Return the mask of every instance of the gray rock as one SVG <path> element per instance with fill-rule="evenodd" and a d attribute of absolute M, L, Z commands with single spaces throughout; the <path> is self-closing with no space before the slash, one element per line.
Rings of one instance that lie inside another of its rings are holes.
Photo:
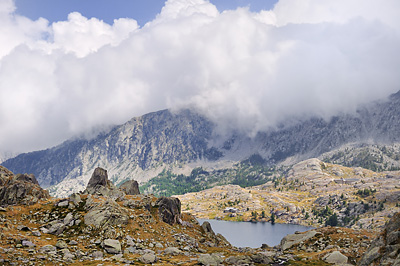
<path fill-rule="evenodd" d="M 61 234 L 64 230 L 65 229 L 65 225 L 62 223 L 57 223 L 53 225 L 49 228 L 47 233 L 57 235 Z"/>
<path fill-rule="evenodd" d="M 69 204 L 68 200 L 63 200 L 57 203 L 58 208 L 59 207 L 67 207 Z"/>
<path fill-rule="evenodd" d="M 252 262 L 265 265 L 268 265 L 273 263 L 273 261 L 269 255 L 272 255 L 262 252 L 260 253 L 254 254 L 250 256 L 252 261 Z"/>
<path fill-rule="evenodd" d="M 211 266 L 215 266 L 219 265 L 223 262 L 222 258 L 215 254 L 201 254 L 198 259 L 198 263 L 201 265 Z"/>
<path fill-rule="evenodd" d="M 344 255 L 340 252 L 339 251 L 335 251 L 327 255 L 323 258 L 326 262 L 333 264 L 344 264 L 348 262 L 348 257 Z"/>
<path fill-rule="evenodd" d="M 32 235 L 35 236 L 40 237 L 41 235 L 40 231 L 34 230 L 36 231 L 32 231 Z"/>
<path fill-rule="evenodd" d="M 140 194 L 138 182 L 134 180 L 129 180 L 125 182 L 118 188 L 121 190 L 127 195 L 138 195 Z"/>
<path fill-rule="evenodd" d="M 155 263 L 157 260 L 157 256 L 156 258 L 155 254 L 151 253 L 147 253 L 143 255 L 138 259 L 143 263 L 148 264 L 150 264 Z"/>
<path fill-rule="evenodd" d="M 82 202 L 80 195 L 76 193 L 74 193 L 70 195 L 69 200 L 70 201 L 76 206 L 79 205 L 80 202 Z"/>
<path fill-rule="evenodd" d="M 172 255 L 175 256 L 183 253 L 182 251 L 175 247 L 168 247 L 164 250 L 164 254 L 168 255 Z"/>
<path fill-rule="evenodd" d="M 39 186 L 39 184 L 34 174 L 17 174 L 16 176 L 15 174 L 14 180 L 21 181 L 29 182 Z"/>
<path fill-rule="evenodd" d="M 22 246 L 25 247 L 35 247 L 36 245 L 30 241 L 27 240 L 23 240 L 22 242 Z"/>
<path fill-rule="evenodd" d="M 69 245 L 78 245 L 78 242 L 74 240 L 70 240 Z"/>
<path fill-rule="evenodd" d="M 56 247 L 52 245 L 44 245 L 46 246 L 42 246 L 39 250 L 39 253 L 45 253 L 56 252 Z"/>
<path fill-rule="evenodd" d="M 129 219 L 128 214 L 125 209 L 121 207 L 112 199 L 108 199 L 108 200 L 98 205 L 90 210 L 84 217 L 84 221 L 86 225 L 93 225 L 97 227 L 101 227 L 106 226 L 127 224 Z"/>
<path fill-rule="evenodd" d="M 99 167 L 94 170 L 94 171 L 89 181 L 86 189 L 84 193 L 95 195 L 99 195 L 115 199 L 117 198 L 121 198 L 126 194 L 120 190 L 116 188 L 112 182 L 108 180 L 108 177 L 107 170 L 106 170 Z"/>
<path fill-rule="evenodd" d="M 157 200 L 156 205 L 158 206 L 159 210 L 159 214 L 162 220 L 163 221 L 171 225 L 176 224 L 182 224 L 181 215 L 181 203 L 179 199 L 178 198 L 168 197 L 162 197 Z"/>
<path fill-rule="evenodd" d="M 112 254 L 118 254 L 122 252 L 121 245 L 119 241 L 118 240 L 110 239 L 105 239 L 103 243 L 104 249 L 105 249 L 107 253 Z"/>
<path fill-rule="evenodd" d="M 295 245 L 305 241 L 313 237 L 317 234 L 317 231 L 313 230 L 309 230 L 311 231 L 307 231 L 301 234 L 290 234 L 284 237 L 281 241 L 280 246 L 282 250 L 286 250 L 290 248 Z"/>
<path fill-rule="evenodd" d="M 103 252 L 99 251 L 95 251 L 90 255 L 93 259 L 97 260 L 102 259 L 104 255 Z"/>
<path fill-rule="evenodd" d="M 59 239 L 61 240 L 58 240 L 55 246 L 57 247 L 55 248 L 62 249 L 66 249 L 68 247 L 67 243 L 63 240 Z"/>
<path fill-rule="evenodd" d="M 72 213 L 68 213 L 64 219 L 63 222 L 65 226 L 69 226 L 73 225 L 74 221 Z"/>

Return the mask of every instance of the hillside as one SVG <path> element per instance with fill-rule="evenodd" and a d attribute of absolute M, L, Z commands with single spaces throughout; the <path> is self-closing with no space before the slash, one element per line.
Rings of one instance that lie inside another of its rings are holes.
<path fill-rule="evenodd" d="M 290 223 L 318 227 L 331 224 L 358 229 L 363 228 L 373 229 L 382 228 L 389 218 L 395 213 L 400 211 L 400 171 L 378 173 L 362 168 L 351 168 L 323 162 L 317 159 L 310 159 L 299 163 L 288 169 L 285 176 L 275 178 L 262 185 L 244 188 L 236 185 L 217 186 L 203 191 L 176 196 L 182 201 L 182 210 L 200 218 L 222 219 L 237 221 L 271 221 L 272 215 L 276 223 Z"/>
<path fill-rule="evenodd" d="M 333 227 L 325 227 L 285 236 L 276 247 L 263 246 L 259 248 L 239 248 L 232 246 L 221 234 L 215 234 L 209 223 L 204 222 L 201 226 L 191 214 L 181 212 L 181 204 L 178 198 L 157 198 L 151 195 L 138 194 L 137 183 L 131 181 L 121 189 L 117 188 L 108 179 L 107 170 L 100 168 L 95 169 L 84 192 L 62 199 L 49 198 L 48 194 L 35 201 L 24 201 L 36 194 L 26 193 L 22 198 L 17 194 L 7 198 L 14 199 L 12 205 L 3 202 L 0 208 L 0 265 L 97 265 L 101 264 L 114 265 L 138 265 L 272 265 L 323 265 L 339 263 L 349 263 L 363 265 L 386 263 L 399 263 L 399 258 L 393 258 L 392 253 L 398 254 L 400 250 L 398 246 L 393 244 L 399 243 L 400 215 L 396 213 L 386 225 L 384 230 L 378 232 L 366 229 L 356 229 Z M 1 180 L 18 180 L 25 187 L 35 186 L 36 190 L 41 190 L 31 175 L 17 177 L 5 168 L 0 168 Z M 12 186 L 1 184 L 2 189 L 13 191 Z"/>
<path fill-rule="evenodd" d="M 321 156 L 335 162 L 341 162 L 348 166 L 369 166 L 375 170 L 396 169 L 399 165 L 398 149 L 400 141 L 400 92 L 393 95 L 386 101 L 374 102 L 358 108 L 354 114 L 342 114 L 327 120 L 316 118 L 304 121 L 291 122 L 265 132 L 260 132 L 252 139 L 238 131 L 223 135 L 216 134 L 218 126 L 199 114 L 186 110 L 175 113 L 165 110 L 134 118 L 130 121 L 92 139 L 79 139 L 69 140 L 58 146 L 46 150 L 24 154 L 8 160 L 1 164 L 18 173 L 34 173 L 42 187 L 48 188 L 51 194 L 57 196 L 65 196 L 84 189 L 90 177 L 90 174 L 98 165 L 109 169 L 110 177 L 117 185 L 128 179 L 135 179 L 143 183 L 165 171 L 188 176 L 194 168 L 202 167 L 207 171 L 228 169 L 253 155 L 261 156 L 266 166 L 290 165 L 306 159 Z M 361 159 L 365 157 L 346 158 L 340 152 L 349 145 L 357 149 L 364 146 L 368 153 L 377 144 L 388 151 L 394 150 L 394 154 L 386 152 L 382 159 L 367 165 Z"/>

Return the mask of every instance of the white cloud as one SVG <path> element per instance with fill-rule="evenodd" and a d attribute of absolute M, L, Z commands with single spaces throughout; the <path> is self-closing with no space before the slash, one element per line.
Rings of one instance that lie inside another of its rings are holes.
<path fill-rule="evenodd" d="M 26 151 L 54 145 L 71 136 L 84 133 L 103 125 L 123 123 L 133 116 L 165 108 L 195 107 L 221 125 L 220 130 L 240 129 L 251 134 L 294 118 L 305 118 L 315 115 L 327 118 L 342 111 L 352 112 L 358 104 L 384 97 L 399 90 L 400 44 L 398 13 L 400 9 L 397 1 L 326 1 L 308 0 L 298 7 L 297 0 L 280 0 L 273 10 L 254 13 L 245 8 L 219 13 L 213 4 L 202 0 L 168 0 L 157 18 L 140 29 L 134 19 L 120 19 L 109 25 L 95 18 L 88 19 L 77 13 L 70 13 L 68 20 L 50 24 L 44 19 L 34 21 L 15 15 L 13 3 L 9 0 L 0 5 L 0 38 L 6 42 L 0 43 L 0 122 L 0 146 L 3 151 Z"/>

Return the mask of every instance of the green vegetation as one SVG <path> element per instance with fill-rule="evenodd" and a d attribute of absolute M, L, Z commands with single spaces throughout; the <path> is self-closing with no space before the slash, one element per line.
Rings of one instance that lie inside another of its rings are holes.
<path fill-rule="evenodd" d="M 238 185 L 242 187 L 249 187 L 263 184 L 272 179 L 272 176 L 275 172 L 275 168 L 266 166 L 264 164 L 265 162 L 260 155 L 252 155 L 249 159 L 235 165 L 229 169 L 216 170 L 209 172 L 200 167 L 193 169 L 190 175 L 188 176 L 180 174 L 179 175 L 175 174 L 170 171 L 165 169 L 157 176 L 151 179 L 146 183 L 140 187 L 141 192 L 152 193 L 158 196 L 164 196 L 179 195 L 191 192 L 197 192 L 214 186 L 230 184 Z"/>

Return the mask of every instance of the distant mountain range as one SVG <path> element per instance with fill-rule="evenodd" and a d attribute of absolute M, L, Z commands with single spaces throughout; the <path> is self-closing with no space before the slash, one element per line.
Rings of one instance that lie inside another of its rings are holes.
<path fill-rule="evenodd" d="M 200 166 L 211 168 L 229 168 L 232 164 L 246 159 L 255 154 L 261 155 L 267 165 L 290 164 L 314 157 L 325 158 L 333 162 L 340 161 L 343 165 L 354 166 L 359 162 L 350 158 L 351 152 L 359 155 L 360 148 L 370 150 L 378 150 L 381 154 L 377 160 L 381 160 L 380 168 L 400 167 L 399 158 L 395 156 L 400 153 L 399 149 L 400 137 L 400 91 L 385 101 L 374 102 L 358 108 L 356 114 L 344 114 L 333 117 L 328 121 L 320 118 L 315 118 L 259 133 L 253 139 L 237 131 L 225 136 L 216 135 L 217 126 L 205 117 L 189 110 L 182 110 L 176 113 L 169 110 L 163 110 L 132 119 L 123 125 L 117 126 L 107 133 L 103 133 L 92 139 L 71 139 L 53 148 L 19 155 L 2 163 L 6 167 L 15 173 L 33 173 L 42 187 L 48 188 L 54 196 L 67 196 L 72 193 L 84 189 L 94 169 L 99 166 L 107 169 L 111 180 L 118 185 L 128 179 L 134 179 L 143 183 L 167 168 L 176 173 L 189 173 L 194 168 Z"/>

